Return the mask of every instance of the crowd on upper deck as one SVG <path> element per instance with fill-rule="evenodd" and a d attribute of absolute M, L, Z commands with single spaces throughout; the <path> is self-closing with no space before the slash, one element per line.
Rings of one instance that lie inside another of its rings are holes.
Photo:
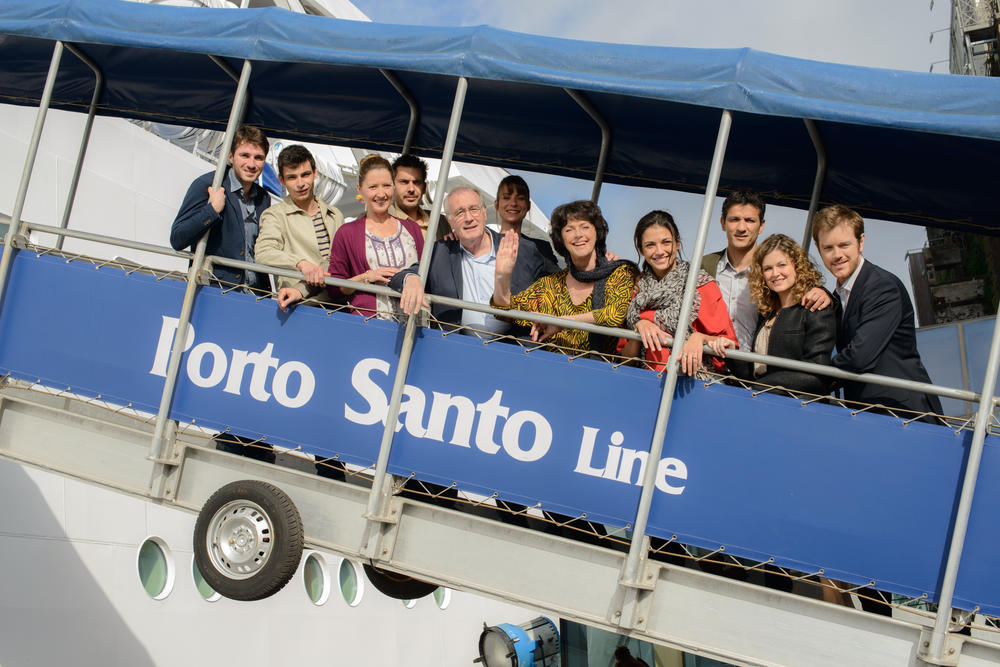
<path fill-rule="evenodd" d="M 207 231 L 207 253 L 299 272 L 302 277 L 275 276 L 277 305 L 284 311 L 304 300 L 345 304 L 352 312 L 384 318 L 431 311 L 433 325 L 483 336 L 507 335 L 549 342 L 564 353 L 618 353 L 659 371 L 668 364 L 673 338 L 683 340 L 678 370 L 691 376 L 708 369 L 795 392 L 829 394 L 832 380 L 821 374 L 726 358 L 731 349 L 922 382 L 931 382 L 917 352 L 912 303 L 899 278 L 864 259 L 864 221 L 854 210 L 835 204 L 816 213 L 811 234 L 822 261 L 837 282 L 832 294 L 804 249 L 785 234 L 764 235 L 766 202 L 749 188 L 732 191 L 723 203 L 720 223 L 728 245 L 696 262 L 684 259 L 678 226 L 668 211 L 652 210 L 637 222 L 633 236 L 639 263 L 623 259 L 606 247 L 609 226 L 597 204 L 587 200 L 564 203 L 552 211 L 550 239 L 530 238 L 521 229 L 530 207 L 530 190 L 523 177 L 509 176 L 500 182 L 494 203 L 499 225 L 490 229 L 483 194 L 471 187 L 456 187 L 445 195 L 436 240 L 425 240 L 431 219 L 424 207 L 428 165 L 410 153 L 390 162 L 376 153 L 359 162 L 357 189 L 365 214 L 347 223 L 340 211 L 315 197 L 316 160 L 304 145 L 289 145 L 277 157 L 278 179 L 288 194 L 276 204 L 258 183 L 270 145 L 262 131 L 245 125 L 235 133 L 221 187 L 212 189 L 212 173 L 193 181 L 170 230 L 174 249 L 192 248 Z M 870 383 L 844 381 L 845 399 L 923 413 L 942 413 L 937 396 Z M 639 340 L 610 337 L 550 322 L 540 323 L 496 314 L 497 309 L 541 313 L 571 321 L 636 331 Z M 261 290 L 271 289 L 268 275 L 220 266 L 214 270 L 219 281 Z M 360 284 L 385 285 L 401 293 L 399 298 L 324 283 L 327 276 Z M 494 314 L 426 300 L 426 293 L 493 307 Z M 697 271 L 693 307 L 682 322 L 684 289 L 691 271 Z M 429 243 L 432 252 L 426 284 L 419 278 L 418 263 Z"/>

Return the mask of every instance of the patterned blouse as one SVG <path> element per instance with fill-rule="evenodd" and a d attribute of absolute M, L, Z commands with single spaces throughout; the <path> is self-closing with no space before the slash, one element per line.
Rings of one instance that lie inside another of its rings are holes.
<path fill-rule="evenodd" d="M 568 268 L 556 273 L 540 278 L 525 290 L 511 297 L 510 309 L 560 316 L 566 316 L 586 313 L 592 311 L 592 294 L 580 304 L 573 304 L 566 282 Z M 623 325 L 628 307 L 631 300 L 637 274 L 635 267 L 629 264 L 623 264 L 610 274 L 606 280 L 604 306 L 598 310 L 593 310 L 595 323 L 602 326 L 619 327 Z M 590 349 L 590 336 L 588 332 L 575 329 L 563 329 L 547 340 L 557 345 L 566 353 L 582 352 Z M 516 325 L 530 327 L 531 322 L 515 320 Z"/>
<path fill-rule="evenodd" d="M 390 267 L 399 269 L 406 268 L 420 260 L 415 241 L 408 230 L 404 228 L 402 224 L 398 224 L 396 233 L 390 237 L 386 238 L 378 237 L 365 230 L 365 255 L 371 269 Z M 390 319 L 401 312 L 397 301 L 386 296 L 376 295 L 378 319 Z"/>

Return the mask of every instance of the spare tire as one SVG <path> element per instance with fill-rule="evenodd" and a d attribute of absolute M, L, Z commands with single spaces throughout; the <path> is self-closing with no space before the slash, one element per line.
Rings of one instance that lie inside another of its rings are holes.
<path fill-rule="evenodd" d="M 369 564 L 363 565 L 367 577 L 374 587 L 388 597 L 401 600 L 414 600 L 430 594 L 437 589 L 439 585 L 401 574 L 379 568 Z"/>
<path fill-rule="evenodd" d="M 221 595 L 234 600 L 253 601 L 269 597 L 285 586 L 295 573 L 303 552 L 304 532 L 300 515 L 292 500 L 280 489 L 272 484 L 255 480 L 242 480 L 220 487 L 207 501 L 198 516 L 194 531 L 194 553 L 197 566 L 206 582 Z"/>

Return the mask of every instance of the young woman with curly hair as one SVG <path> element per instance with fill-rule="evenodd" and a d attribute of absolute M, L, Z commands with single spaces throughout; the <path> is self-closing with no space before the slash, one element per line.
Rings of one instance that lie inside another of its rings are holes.
<path fill-rule="evenodd" d="M 750 268 L 749 285 L 751 296 L 760 313 L 754 337 L 753 352 L 826 365 L 830 364 L 832 350 L 835 344 L 837 324 L 835 310 L 830 308 L 813 312 L 801 306 L 802 295 L 814 287 L 821 286 L 822 278 L 804 251 L 794 240 L 782 234 L 774 234 L 758 245 Z M 763 364 L 740 363 L 731 359 L 730 368 L 741 377 L 792 391 L 824 394 L 829 392 L 830 380 L 820 375 L 767 366 Z"/>

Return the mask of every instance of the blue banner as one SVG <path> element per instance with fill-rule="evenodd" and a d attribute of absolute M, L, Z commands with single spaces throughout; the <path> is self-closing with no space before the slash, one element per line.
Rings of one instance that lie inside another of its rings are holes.
<path fill-rule="evenodd" d="M 660 461 L 646 461 L 663 379 L 651 372 L 506 345 L 423 329 L 416 341 L 390 461 L 389 472 L 477 492 L 620 526 L 634 522 L 644 465 L 657 466 L 649 534 L 758 561 L 773 557 L 778 565 L 859 584 L 874 580 L 880 589 L 936 599 L 971 432 L 847 411 L 838 407 L 688 380 L 680 381 Z M 303 306 L 284 314 L 270 301 L 204 287 L 198 293 L 171 415 L 179 421 L 253 437 L 368 467 L 376 460 L 401 340 L 398 325 Z M 183 293 L 183 284 L 87 263 L 17 252 L 0 321 L 0 369 L 21 378 L 153 412 L 158 404 Z M 1000 581 L 989 569 L 998 543 L 990 511 L 1000 503 L 1000 455 L 995 437 L 988 437 L 956 595 L 956 604 L 1000 613 Z"/>

